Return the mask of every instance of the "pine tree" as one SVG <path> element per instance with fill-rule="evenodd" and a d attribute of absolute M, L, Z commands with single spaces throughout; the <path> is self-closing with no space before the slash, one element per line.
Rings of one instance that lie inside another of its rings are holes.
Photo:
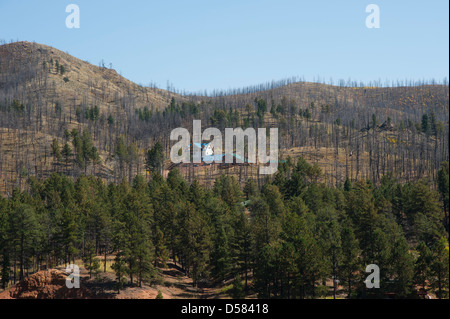
<path fill-rule="evenodd" d="M 325 258 L 325 262 L 328 272 L 333 280 L 333 297 L 335 300 L 336 296 L 339 270 L 342 260 L 342 247 L 340 229 L 337 219 L 337 215 L 333 209 L 329 208 L 325 208 L 320 210 L 317 214 L 316 221 L 316 227 L 317 239 L 322 251 L 324 252 Z"/>
<path fill-rule="evenodd" d="M 431 273 L 431 278 L 430 283 L 436 294 L 439 299 L 448 298 L 449 294 L 449 251 L 447 246 L 446 248 L 446 241 L 444 237 L 440 240 L 436 241 L 432 249 L 432 253 L 431 257 L 432 259 L 430 267 Z"/>
<path fill-rule="evenodd" d="M 375 264 L 379 267 L 380 271 L 380 285 L 381 289 L 373 290 L 368 293 L 373 294 L 376 296 L 380 296 L 390 285 L 390 275 L 392 274 L 391 255 L 392 244 L 390 243 L 388 234 L 380 228 L 377 227 L 370 236 L 371 246 L 370 248 L 365 248 L 367 249 L 364 261 L 365 265 Z"/>
<path fill-rule="evenodd" d="M 24 279 L 24 272 L 28 265 L 28 258 L 34 255 L 37 249 L 40 228 L 33 208 L 26 204 L 18 204 L 16 208 L 12 211 L 10 216 L 11 220 L 10 221 L 11 225 L 10 227 L 13 249 L 17 249 L 20 269 L 19 280 Z"/>
<path fill-rule="evenodd" d="M 120 253 L 117 253 L 113 263 L 111 267 L 115 272 L 116 276 L 116 284 L 117 292 L 120 293 L 120 290 L 123 289 L 126 282 L 125 276 L 129 273 L 129 268 L 128 268 L 122 252 L 118 252 Z"/>
<path fill-rule="evenodd" d="M 449 164 L 448 162 L 444 162 L 441 164 L 441 168 L 438 173 L 438 189 L 440 193 L 441 199 L 443 203 L 444 211 L 445 217 L 444 215 L 445 220 L 444 222 L 447 232 L 449 231 L 449 218 L 448 214 L 449 210 Z"/>
<path fill-rule="evenodd" d="M 245 186 L 243 191 L 245 195 L 247 200 L 248 200 L 253 197 L 258 195 L 259 191 L 258 192 L 258 188 L 254 180 L 252 179 L 248 179 Z"/>
<path fill-rule="evenodd" d="M 378 216 L 372 191 L 369 185 L 365 182 L 359 181 L 354 186 L 351 192 L 347 193 L 347 212 L 355 228 L 355 234 L 358 239 L 362 253 L 363 260 L 366 265 L 372 264 L 374 260 L 369 260 L 369 253 L 372 249 L 373 245 L 373 234 L 377 225 Z"/>
<path fill-rule="evenodd" d="M 209 226 L 206 221 L 206 218 L 199 212 L 195 208 L 191 203 L 187 203 L 180 207 L 179 220 L 179 231 L 180 231 L 178 248 L 181 253 L 182 259 L 182 263 L 187 272 L 193 280 L 194 285 L 195 287 L 200 279 L 207 277 L 208 273 L 208 263 L 212 246 Z"/>
<path fill-rule="evenodd" d="M 347 177 L 344 184 L 344 190 L 348 192 L 351 191 L 352 187 L 352 184 L 349 178 Z"/>
<path fill-rule="evenodd" d="M 252 253 L 253 241 L 252 231 L 248 216 L 243 212 L 239 214 L 234 223 L 234 231 L 232 239 L 230 243 L 231 248 L 232 252 L 233 263 L 235 268 L 234 272 L 242 273 L 244 274 L 245 288 L 245 292 L 249 291 L 248 290 L 249 269 L 251 265 L 253 252 Z"/>
<path fill-rule="evenodd" d="M 75 255 L 79 252 L 78 245 L 79 242 L 77 234 L 79 230 L 77 220 L 73 208 L 73 204 L 68 204 L 62 213 L 62 217 L 63 225 L 61 230 L 64 241 L 63 246 L 64 244 L 65 260 L 68 262 L 73 259 L 74 259 Z"/>
<path fill-rule="evenodd" d="M 440 207 L 439 195 L 437 191 L 431 189 L 427 182 L 420 180 L 417 182 L 405 185 L 404 204 L 404 209 L 411 231 L 407 235 L 419 241 L 424 241 L 429 246 L 431 246 L 433 242 L 440 239 L 444 234 L 445 230 L 442 223 L 443 217 L 443 213 Z"/>
<path fill-rule="evenodd" d="M 242 281 L 240 276 L 238 273 L 235 278 L 233 283 L 232 294 L 233 299 L 244 299 L 245 297 L 245 293 L 243 287 Z"/>
<path fill-rule="evenodd" d="M 227 234 L 226 234 L 223 226 L 219 228 L 219 232 L 215 241 L 215 245 L 214 250 L 211 256 L 213 269 L 212 274 L 217 280 L 225 280 L 229 273 L 231 269 L 231 256 L 229 244 Z"/>
<path fill-rule="evenodd" d="M 371 127 L 372 129 L 376 129 L 378 122 L 377 118 L 375 114 L 372 115 L 372 120 Z"/>
<path fill-rule="evenodd" d="M 143 281 L 148 280 L 154 276 L 154 269 L 153 265 L 154 257 L 154 249 L 152 241 L 151 229 L 152 217 L 152 211 L 149 197 L 145 191 L 146 185 L 141 176 L 137 177 L 134 181 L 133 189 L 129 195 L 125 198 L 125 210 L 121 220 L 125 223 L 126 234 L 128 239 L 126 242 L 125 256 L 127 260 L 128 264 L 131 285 L 134 281 L 134 275 L 137 275 L 137 280 L 140 287 Z"/>
<path fill-rule="evenodd" d="M 92 274 L 97 275 L 99 271 L 100 265 L 98 258 L 96 258 L 95 247 L 93 243 L 89 242 L 88 244 L 87 242 L 87 247 L 85 249 L 85 253 L 83 258 L 84 266 L 88 271 L 90 278 L 92 278 Z"/>
<path fill-rule="evenodd" d="M 419 285 L 425 290 L 427 286 L 427 282 L 430 278 L 430 274 L 431 252 L 424 242 L 420 242 L 417 248 L 417 251 L 419 255 L 415 262 L 415 269 L 414 280 L 415 284 Z"/>
<path fill-rule="evenodd" d="M 57 139 L 53 139 L 52 146 L 52 154 L 57 162 L 62 160 L 62 157 L 59 142 L 58 143 Z"/>
<path fill-rule="evenodd" d="M 157 226 L 153 237 L 153 242 L 155 249 L 155 259 L 154 263 L 155 267 L 161 265 L 162 267 L 166 267 L 167 265 L 166 263 L 169 258 L 167 248 L 166 249 L 164 234 L 159 227 L 160 226 Z"/>
<path fill-rule="evenodd" d="M 326 270 L 324 260 L 324 252 L 320 251 L 320 247 L 311 231 L 315 227 L 307 226 L 306 225 L 302 227 L 304 230 L 302 234 L 296 239 L 296 243 L 299 256 L 297 263 L 297 266 L 299 270 L 299 275 L 297 278 L 296 286 L 299 291 L 301 299 L 310 296 L 315 297 L 316 291 L 316 286 L 317 282 L 325 277 Z"/>
<path fill-rule="evenodd" d="M 430 133 L 430 127 L 429 118 L 427 114 L 423 114 L 422 119 L 421 126 L 422 132 L 427 134 Z"/>
<path fill-rule="evenodd" d="M 0 266 L 1 270 L 0 274 L 1 280 L 1 285 L 2 289 L 6 289 L 8 285 L 10 277 L 10 266 L 11 268 L 10 259 L 10 242 L 8 234 L 10 234 L 9 229 L 9 222 L 8 220 L 9 214 L 6 201 L 0 195 Z"/>
<path fill-rule="evenodd" d="M 124 173 L 125 167 L 125 163 L 127 163 L 129 159 L 128 158 L 127 146 L 125 142 L 125 140 L 123 136 L 119 136 L 121 137 L 117 138 L 114 154 L 115 158 L 117 158 L 119 162 L 119 173 L 122 178 Z"/>
<path fill-rule="evenodd" d="M 256 253 L 254 271 L 254 287 L 258 294 L 258 298 L 269 299 L 273 296 L 277 296 L 278 290 L 276 284 L 277 279 L 279 275 L 279 254 L 281 246 L 279 242 L 275 241 L 269 243 L 264 246 L 258 251 Z"/>
<path fill-rule="evenodd" d="M 243 195 L 239 184 L 233 176 L 221 175 L 215 182 L 214 188 L 213 190 L 215 195 L 221 197 L 224 202 L 232 209 L 233 209 L 236 204 L 242 201 Z"/>
<path fill-rule="evenodd" d="M 148 170 L 154 173 L 157 172 L 162 173 L 163 166 L 164 162 L 164 150 L 162 144 L 158 141 L 152 148 L 147 151 L 146 158 L 146 166 Z"/>
<path fill-rule="evenodd" d="M 129 237 L 126 231 L 126 227 L 125 223 L 118 220 L 116 220 L 114 224 L 114 228 L 113 247 L 115 254 L 114 262 L 111 267 L 115 271 L 116 279 L 116 285 L 118 294 L 126 282 L 125 276 L 131 272 L 127 264 L 127 257 L 129 254 L 129 250 L 127 244 L 129 240 Z"/>
<path fill-rule="evenodd" d="M 413 256 L 409 253 L 409 246 L 404 236 L 400 226 L 396 225 L 393 225 L 394 229 L 393 240 L 393 244 L 391 250 L 390 265 L 391 263 L 391 277 L 394 281 L 394 291 L 401 297 L 407 297 L 413 290 L 414 262 Z"/>
<path fill-rule="evenodd" d="M 73 154 L 72 155 L 72 151 L 68 143 L 65 143 L 65 144 L 62 150 L 61 154 L 64 158 L 66 166 L 67 166 Z"/>
<path fill-rule="evenodd" d="M 286 212 L 286 208 L 283 201 L 283 197 L 280 192 L 277 186 L 273 185 L 266 184 L 263 188 L 262 193 L 264 197 L 265 201 L 268 205 L 270 211 L 273 216 L 282 217 L 283 217 Z"/>
<path fill-rule="evenodd" d="M 360 263 L 359 257 L 361 252 L 359 248 L 358 242 L 352 229 L 352 228 L 347 226 L 343 229 L 341 234 L 342 246 L 342 262 L 340 266 L 340 272 L 343 282 L 347 287 L 347 295 L 350 299 L 352 295 L 352 288 L 358 277 L 357 270 L 361 268 Z"/>

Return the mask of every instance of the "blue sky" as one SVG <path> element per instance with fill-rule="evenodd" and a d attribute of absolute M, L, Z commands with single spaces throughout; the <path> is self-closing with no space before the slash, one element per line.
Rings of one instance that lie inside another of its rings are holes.
<path fill-rule="evenodd" d="M 447 0 L 416 1 L 412 0 L 347 0 L 343 1 L 327 0 L 308 1 L 292 0 L 168 0 L 161 1 L 67 0 L 0 0 L 0 39 L 34 41 L 52 46 L 97 65 L 102 59 L 128 79 L 144 85 L 154 81 L 164 89 L 168 80 L 177 88 L 192 91 L 235 88 L 299 75 L 310 81 L 320 78 L 335 81 L 351 78 L 360 81 L 411 79 L 417 80 L 434 78 L 441 82 L 449 73 L 449 4 Z M 366 29 L 365 21 L 368 14 L 364 9 L 371 3 L 377 4 L 381 11 L 381 29 Z M 80 7 L 81 29 L 68 29 L 65 25 L 67 4 L 75 3 Z"/>

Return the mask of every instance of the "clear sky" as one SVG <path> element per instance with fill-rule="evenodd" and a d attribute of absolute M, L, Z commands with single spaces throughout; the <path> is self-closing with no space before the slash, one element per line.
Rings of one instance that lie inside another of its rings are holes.
<path fill-rule="evenodd" d="M 360 81 L 410 79 L 420 80 L 434 78 L 441 82 L 449 73 L 449 0 L 413 0 L 308 0 L 144 0 L 48 0 L 0 0 L 0 39 L 34 41 L 52 46 L 97 65 L 102 59 L 128 79 L 144 85 L 154 81 L 164 89 L 168 80 L 177 88 L 192 91 L 235 88 L 299 75 L 310 81 L 320 79 L 351 79 Z M 381 11 L 380 29 L 367 29 L 366 24 L 366 6 L 372 3 L 377 4 Z M 66 6 L 73 3 L 80 7 L 80 29 L 66 29 Z"/>

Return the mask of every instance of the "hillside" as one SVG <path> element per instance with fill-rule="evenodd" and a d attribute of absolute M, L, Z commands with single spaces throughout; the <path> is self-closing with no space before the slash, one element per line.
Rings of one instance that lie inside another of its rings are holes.
<path fill-rule="evenodd" d="M 18 42 L 0 46 L 0 159 L 0 192 L 4 194 L 9 182 L 16 187 L 21 183 L 17 178 L 25 171 L 43 177 L 55 168 L 48 162 L 49 150 L 45 148 L 50 146 L 53 139 L 62 137 L 63 129 L 71 130 L 85 125 L 79 121 L 80 116 L 79 111 L 88 108 L 96 107 L 102 115 L 107 115 L 117 120 L 117 126 L 124 124 L 119 121 L 134 114 L 135 108 L 147 106 L 153 110 L 163 109 L 169 102 L 172 97 L 182 98 L 174 94 L 158 89 L 142 87 L 120 76 L 115 70 L 95 66 L 54 48 L 39 44 L 27 42 Z M 34 157 L 32 166 L 28 157 L 32 152 Z M 11 105 L 14 100 L 18 103 L 11 111 Z M 101 121 L 105 122 L 106 118 L 102 116 Z M 107 166 L 103 165 L 103 170 L 107 170 Z M 108 156 L 103 151 L 101 156 Z M 38 163 L 43 166 L 37 168 Z"/>
<path fill-rule="evenodd" d="M 89 272 L 83 267 L 80 268 L 80 289 L 68 289 L 66 286 L 66 278 L 71 274 L 66 272 L 65 267 L 61 266 L 47 270 L 42 270 L 30 275 L 25 279 L 5 290 L 0 290 L 0 300 L 5 299 L 155 299 L 160 290 L 164 299 L 202 299 L 231 298 L 223 287 L 206 287 L 200 288 L 193 285 L 191 278 L 187 277 L 179 266 L 170 263 L 166 268 L 160 268 L 159 273 L 153 284 L 143 284 L 142 287 L 127 287 L 119 292 L 115 287 L 115 277 L 114 272 L 109 266 L 107 272 L 101 274 L 99 279 L 89 276 Z"/>
<path fill-rule="evenodd" d="M 76 177 L 82 174 L 93 174 L 110 181 L 117 181 L 126 176 L 130 181 L 135 174 L 146 174 L 146 153 L 158 140 L 162 143 L 166 159 L 163 170 L 171 164 L 168 159 L 171 143 L 169 137 L 171 129 L 178 127 L 190 128 L 194 119 L 201 119 L 204 127 L 279 127 L 281 155 L 285 158 L 302 156 L 322 169 L 320 180 L 328 184 L 341 184 L 348 176 L 352 180 L 369 177 L 376 182 L 387 172 L 392 172 L 396 178 L 405 181 L 434 176 L 442 161 L 448 159 L 448 135 L 449 95 L 448 86 L 420 83 L 386 88 L 366 87 L 358 83 L 341 83 L 337 85 L 287 81 L 274 85 L 258 86 L 209 96 L 181 95 L 155 88 L 142 87 L 122 77 L 114 70 L 93 65 L 49 46 L 27 42 L 18 42 L 0 46 L 0 193 L 9 194 L 15 187 L 24 188 L 29 177 L 45 178 L 55 171 Z M 195 178 L 210 186 L 213 179 L 223 173 L 237 176 L 242 184 L 249 177 L 257 178 L 256 167 L 245 168 L 233 166 L 226 169 L 214 166 L 201 168 L 187 167 L 182 169 L 184 176 L 191 181 Z M 94 161 L 74 144 L 74 135 L 82 136 L 86 131 L 90 134 L 86 138 L 96 149 L 98 156 Z M 66 143 L 71 152 L 66 158 L 54 153 L 54 146 L 61 151 Z M 424 130 L 422 121 L 425 114 L 430 123 L 428 131 Z M 123 146 L 123 154 L 118 154 L 119 146 Z"/>
<path fill-rule="evenodd" d="M 17 42 L 0 46 L 0 89 L 3 98 L 12 95 L 21 100 L 26 100 L 30 103 L 38 103 L 37 99 L 49 102 L 65 104 L 69 102 L 77 105 L 84 104 L 94 104 L 100 107 L 100 110 L 108 110 L 110 105 L 120 103 L 126 108 L 128 101 L 133 101 L 133 105 L 152 105 L 156 109 L 165 107 L 173 95 L 166 91 L 139 86 L 119 75 L 115 70 L 104 67 L 95 66 L 49 46 L 27 42 Z"/>
<path fill-rule="evenodd" d="M 48 46 L 24 42 L 0 46 L 0 286 L 0 298 L 155 298 L 160 291 L 164 298 L 279 298 L 283 299 L 338 298 L 419 298 L 419 289 L 439 298 L 448 298 L 448 219 L 449 101 L 448 86 L 429 83 L 401 83 L 393 87 L 371 87 L 355 83 L 324 84 L 288 81 L 225 92 L 215 92 L 211 96 L 183 95 L 137 85 L 106 68 L 94 66 Z M 169 139 L 172 129 L 183 127 L 192 132 L 193 120 L 202 120 L 202 130 L 212 126 L 222 132 L 227 128 L 279 128 L 279 170 L 273 175 L 259 174 L 259 163 L 170 163 L 169 154 L 174 142 Z M 64 264 L 84 265 L 81 275 L 84 289 L 74 292 L 64 288 Z M 380 267 L 380 289 L 369 291 L 363 279 L 367 276 L 365 265 L 375 265 Z"/>

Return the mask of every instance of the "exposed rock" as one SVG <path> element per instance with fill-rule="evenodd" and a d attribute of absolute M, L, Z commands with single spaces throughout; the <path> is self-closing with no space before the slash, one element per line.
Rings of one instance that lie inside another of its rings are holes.
<path fill-rule="evenodd" d="M 70 289 L 66 287 L 66 281 L 67 275 L 61 271 L 53 269 L 46 271 L 41 271 L 34 274 L 4 292 L 0 293 L 0 299 L 85 299 L 95 297 L 95 295 L 88 289 L 83 287 Z"/>

